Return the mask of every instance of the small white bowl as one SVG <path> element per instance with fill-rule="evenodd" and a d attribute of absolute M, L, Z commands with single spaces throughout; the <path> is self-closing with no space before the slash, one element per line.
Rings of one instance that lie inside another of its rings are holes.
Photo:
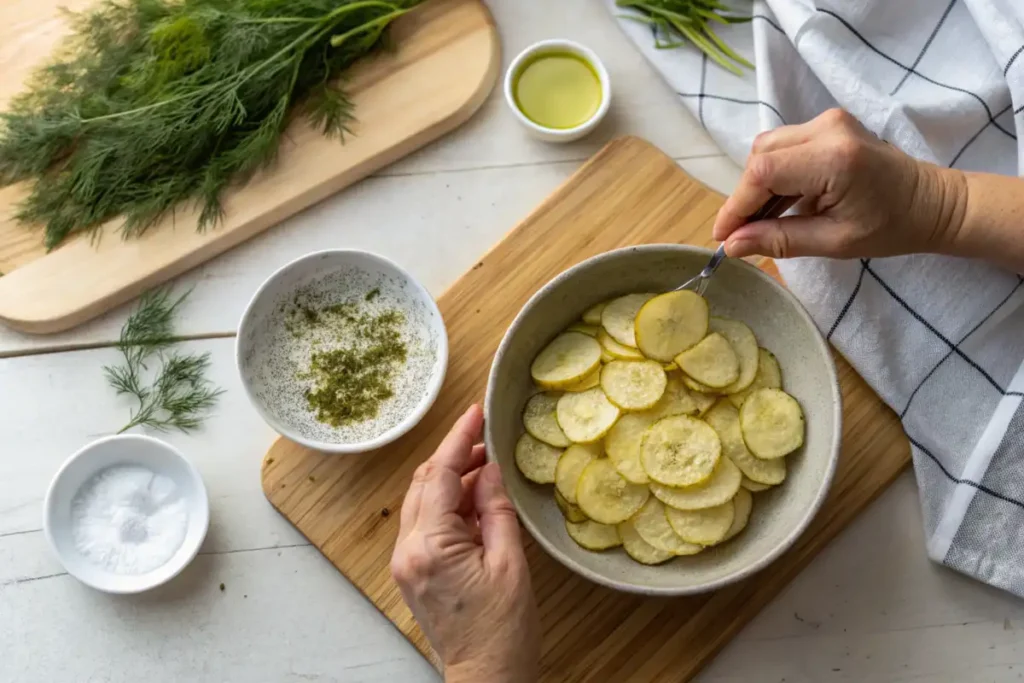
<path fill-rule="evenodd" d="M 359 250 L 324 250 L 301 257 L 277 270 L 258 289 L 240 320 L 236 345 L 236 362 L 246 394 L 260 415 L 273 429 L 290 440 L 316 450 L 333 453 L 360 453 L 375 450 L 403 436 L 423 418 L 438 396 L 447 370 L 448 342 L 444 321 L 430 293 L 401 267 L 382 256 Z M 284 312 L 300 293 L 312 294 L 329 305 L 354 297 L 363 297 L 373 290 L 379 290 L 375 306 L 403 311 L 406 319 L 405 331 L 412 338 L 405 370 L 395 385 L 395 397 L 384 403 L 381 414 L 370 423 L 338 428 L 317 421 L 305 398 L 306 384 L 297 377 L 308 369 L 311 347 L 309 341 L 298 337 L 288 329 Z"/>
<path fill-rule="evenodd" d="M 163 441 L 143 435 L 130 434 L 102 438 L 84 447 L 65 461 L 52 480 L 44 501 L 44 533 L 59 560 L 69 573 L 83 583 L 100 591 L 117 594 L 132 594 L 145 591 L 165 583 L 180 573 L 195 557 L 207 533 L 209 522 L 209 504 L 206 490 L 199 471 L 178 450 Z M 184 500 L 188 518 L 184 539 L 172 557 L 163 565 L 141 574 L 121 574 L 110 571 L 86 557 L 76 547 L 72 514 L 72 503 L 79 491 L 99 473 L 114 466 L 140 466 L 174 482 L 178 496 Z"/>
<path fill-rule="evenodd" d="M 560 143 L 570 142 L 586 136 L 597 127 L 608 113 L 611 100 L 611 87 L 609 75 L 603 63 L 592 50 L 576 42 L 563 39 L 553 39 L 538 42 L 525 49 L 513 60 L 506 73 L 504 81 L 504 93 L 507 104 L 521 124 L 535 137 L 544 141 Z M 574 128 L 566 129 L 549 128 L 538 124 L 527 117 L 521 110 L 516 101 L 513 90 L 515 79 L 523 65 L 534 56 L 551 52 L 567 52 L 578 56 L 588 62 L 597 73 L 602 92 L 602 99 L 598 109 L 590 119 Z"/>

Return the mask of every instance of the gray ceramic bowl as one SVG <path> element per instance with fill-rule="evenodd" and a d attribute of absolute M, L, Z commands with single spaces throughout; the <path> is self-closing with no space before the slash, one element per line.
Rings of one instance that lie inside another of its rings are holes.
<path fill-rule="evenodd" d="M 633 561 L 620 549 L 598 553 L 581 549 L 568 537 L 550 486 L 533 485 L 517 471 L 513 457 L 514 444 L 523 432 L 520 415 L 533 389 L 529 368 L 534 357 L 552 337 L 578 318 L 587 307 L 620 294 L 642 291 L 667 291 L 698 273 L 712 253 L 705 249 L 675 245 L 648 245 L 621 249 L 596 256 L 569 269 L 541 288 L 517 315 L 501 343 L 491 369 L 485 403 L 487 456 L 500 464 L 507 489 L 524 525 L 547 551 L 573 571 L 596 582 L 619 590 L 654 595 L 683 595 L 711 591 L 747 577 L 765 567 L 791 546 L 806 528 L 826 497 L 837 461 L 841 434 L 841 396 L 830 350 L 806 311 L 783 286 L 744 261 L 726 260 L 707 291 L 713 314 L 739 319 L 751 326 L 761 345 L 775 353 L 783 370 L 785 389 L 799 400 L 805 412 L 807 428 L 805 447 L 787 458 L 788 474 L 784 484 L 756 495 L 749 527 L 731 542 L 694 556 L 678 558 L 660 566 L 644 566 Z"/>

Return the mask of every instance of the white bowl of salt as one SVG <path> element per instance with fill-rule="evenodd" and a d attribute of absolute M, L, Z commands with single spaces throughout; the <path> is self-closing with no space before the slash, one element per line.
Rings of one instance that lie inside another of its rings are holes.
<path fill-rule="evenodd" d="M 68 573 L 87 585 L 104 592 L 122 594 L 138 593 L 161 585 L 180 573 L 196 555 L 208 529 L 209 505 L 206 490 L 198 470 L 176 449 L 160 440 L 142 435 L 118 435 L 97 440 L 73 455 L 65 462 L 52 480 L 44 502 L 44 530 L 49 542 Z"/>

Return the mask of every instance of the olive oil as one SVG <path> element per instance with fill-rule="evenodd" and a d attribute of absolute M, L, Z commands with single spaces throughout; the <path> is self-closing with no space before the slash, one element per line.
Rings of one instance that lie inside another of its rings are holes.
<path fill-rule="evenodd" d="M 603 94 L 600 80 L 593 66 L 583 58 L 571 52 L 553 51 L 537 55 L 523 65 L 513 81 L 513 93 L 517 107 L 528 119 L 541 126 L 552 129 L 567 130 L 584 124 L 596 114 L 600 106 Z"/>

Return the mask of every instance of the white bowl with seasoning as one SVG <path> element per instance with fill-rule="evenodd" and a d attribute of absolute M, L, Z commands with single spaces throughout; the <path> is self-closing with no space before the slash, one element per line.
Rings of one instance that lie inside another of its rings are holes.
<path fill-rule="evenodd" d="M 448 357 L 448 339 L 443 319 L 430 293 L 405 270 L 382 256 L 359 250 L 327 250 L 308 254 L 280 268 L 259 287 L 242 316 L 236 341 L 236 361 L 246 395 L 263 418 L 278 434 L 310 448 L 328 453 L 360 453 L 375 450 L 400 438 L 420 421 L 433 404 L 445 379 Z"/>
<path fill-rule="evenodd" d="M 596 53 L 581 44 L 569 40 L 557 39 L 538 42 L 525 49 L 513 60 L 506 73 L 504 83 L 505 100 L 515 116 L 529 132 L 539 139 L 551 142 L 570 142 L 586 136 L 598 126 L 609 110 L 611 98 L 610 78 L 606 69 Z"/>
<path fill-rule="evenodd" d="M 198 553 L 209 526 L 209 501 L 200 473 L 177 449 L 155 438 L 135 434 L 106 437 L 87 445 L 68 459 L 53 478 L 44 501 L 44 533 L 59 560 L 71 576 L 98 590 L 118 594 L 140 593 L 165 583 L 180 573 Z"/>

